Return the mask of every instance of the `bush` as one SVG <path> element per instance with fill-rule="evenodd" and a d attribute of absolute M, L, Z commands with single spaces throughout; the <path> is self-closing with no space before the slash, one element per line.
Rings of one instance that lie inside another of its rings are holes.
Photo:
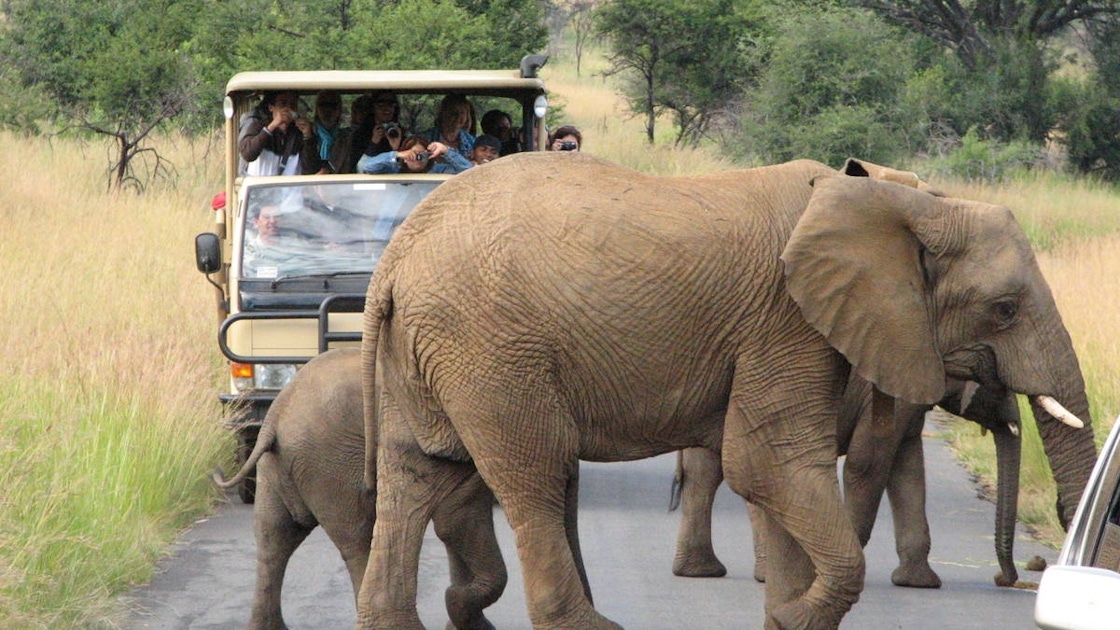
<path fill-rule="evenodd" d="M 1041 165 L 1045 156 L 1043 150 L 1037 146 L 1025 141 L 999 142 L 1001 141 L 982 139 L 974 127 L 962 138 L 959 146 L 942 157 L 931 159 L 926 165 L 931 173 L 942 177 L 972 182 L 992 183 L 999 182 L 1022 172 Z"/>
<path fill-rule="evenodd" d="M 908 150 L 905 130 L 909 125 L 897 123 L 900 92 L 913 68 L 912 48 L 900 34 L 864 10 L 834 9 L 798 12 L 796 16 L 775 19 L 775 35 L 768 43 L 770 58 L 757 87 L 746 94 L 739 130 L 731 150 L 749 158 L 756 156 L 767 162 L 806 157 L 837 164 L 852 156 L 889 164 Z"/>

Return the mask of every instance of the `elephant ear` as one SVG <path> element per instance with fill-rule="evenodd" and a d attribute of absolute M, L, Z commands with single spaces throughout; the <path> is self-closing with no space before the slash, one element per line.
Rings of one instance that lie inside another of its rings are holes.
<path fill-rule="evenodd" d="M 841 173 L 855 177 L 864 177 L 886 181 L 889 181 L 928 192 L 937 196 L 945 196 L 936 190 L 912 171 L 904 171 L 876 164 L 855 158 L 849 158 L 841 169 Z"/>
<path fill-rule="evenodd" d="M 932 260 L 912 226 L 915 216 L 930 217 L 937 213 L 934 196 L 905 185 L 863 177 L 837 176 L 816 178 L 813 194 L 782 255 L 788 290 L 809 323 L 850 361 L 857 373 L 885 393 L 918 404 L 934 404 L 942 398 L 945 388 L 945 372 L 937 347 L 924 262 Z M 928 231 L 930 222 L 922 221 Z"/>

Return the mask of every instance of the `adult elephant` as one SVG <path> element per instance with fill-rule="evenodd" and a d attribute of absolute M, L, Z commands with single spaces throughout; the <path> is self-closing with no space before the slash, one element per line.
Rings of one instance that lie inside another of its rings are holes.
<path fill-rule="evenodd" d="M 844 498 L 861 544 L 868 543 L 884 489 L 891 503 L 899 565 L 892 573 L 892 584 L 906 587 L 939 588 L 942 581 L 929 564 L 930 537 L 925 505 L 925 481 L 921 434 L 926 413 L 932 406 L 894 401 L 893 426 L 874 426 L 872 411 L 872 385 L 853 373 L 838 413 L 838 456 L 847 455 L 843 469 Z M 993 578 L 998 586 L 1014 586 L 1019 578 L 1013 555 L 1019 485 L 1020 448 L 1018 403 L 1013 395 L 1000 388 L 984 387 L 974 383 L 951 380 L 945 397 L 939 404 L 945 409 L 979 424 L 993 435 L 997 464 L 995 551 L 1000 569 Z M 727 570 L 715 554 L 711 538 L 712 502 L 722 478 L 718 454 L 702 449 L 681 450 L 674 485 L 674 500 L 684 504 L 672 572 L 683 577 L 722 577 Z M 1086 429 L 1078 440 L 1055 441 L 1046 448 L 1056 479 L 1086 479 L 1095 461 L 1091 429 Z M 1071 516 L 1078 502 L 1083 482 L 1059 488 L 1058 516 L 1064 527 Z M 767 557 L 762 534 L 755 532 L 755 579 L 764 582 Z M 753 508 L 749 508 L 755 529 L 762 525 Z M 1081 412 L 1088 419 L 1088 408 Z"/>
<path fill-rule="evenodd" d="M 784 563 L 771 567 L 766 584 L 766 624 L 782 628 L 836 628 L 863 588 L 864 562 L 859 542 L 844 511 L 836 477 L 836 408 L 851 367 L 885 394 L 918 404 L 933 404 L 944 396 L 946 376 L 999 383 L 1013 391 L 1076 401 L 1083 393 L 1072 346 L 1025 237 L 1006 208 L 935 196 L 897 183 L 844 175 L 811 160 L 703 176 L 653 178 L 583 154 L 543 153 L 512 156 L 469 171 L 438 187 L 402 224 L 382 257 L 367 294 L 362 356 L 368 438 L 377 438 L 377 523 L 359 602 L 359 627 L 421 628 L 416 609 L 416 571 L 424 528 L 445 493 L 485 481 L 495 492 L 515 532 L 531 622 L 538 628 L 617 628 L 594 609 L 581 567 L 575 518 L 578 460 L 632 460 L 697 445 L 721 452 L 724 477 L 732 489 L 764 510 L 768 549 Z M 852 163 L 849 173 L 873 176 L 881 171 Z M 1022 352 L 1053 360 L 1006 361 Z"/>
<path fill-rule="evenodd" d="M 227 482 L 218 471 L 214 478 L 223 489 L 235 487 L 256 468 L 258 479 L 254 516 L 254 530 L 257 546 L 257 573 L 248 629 L 253 630 L 280 630 L 286 628 L 280 604 L 283 580 L 291 555 L 315 528 L 321 525 L 342 556 L 357 596 L 367 562 L 375 517 L 375 491 L 362 481 L 365 446 L 359 350 L 351 348 L 331 350 L 309 361 L 278 396 L 267 413 L 254 450 L 237 474 Z M 447 547 L 452 583 L 445 593 L 450 628 L 462 630 L 493 630 L 493 626 L 485 617 L 482 610 L 497 600 L 506 586 L 507 573 L 493 527 L 493 496 L 484 486 L 471 494 L 450 497 L 435 510 L 435 532 Z"/>

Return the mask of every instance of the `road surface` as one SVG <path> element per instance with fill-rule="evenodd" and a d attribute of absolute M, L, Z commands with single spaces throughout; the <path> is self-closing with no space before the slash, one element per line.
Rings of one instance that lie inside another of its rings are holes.
<path fill-rule="evenodd" d="M 580 525 L 581 541 L 597 609 L 626 628 L 641 630 L 683 629 L 716 630 L 762 628 L 764 587 L 752 579 L 752 545 L 745 505 L 724 485 L 717 497 L 713 524 L 715 549 L 729 570 L 727 577 L 716 579 L 675 578 L 670 571 L 680 514 L 666 511 L 676 455 L 670 454 L 642 461 L 610 464 L 584 463 L 581 468 Z M 896 565 L 892 527 L 886 500 L 866 552 L 868 564 L 865 591 L 841 624 L 841 629 L 1032 629 L 1033 591 L 996 588 L 991 578 L 997 571 L 993 547 L 994 505 L 979 498 L 967 472 L 955 462 L 943 440 L 926 437 L 928 500 L 933 545 L 931 563 L 944 582 L 940 590 L 903 589 L 890 584 L 890 573 Z M 230 495 L 230 503 L 183 534 L 151 583 L 121 598 L 128 613 L 121 627 L 128 629 L 210 630 L 243 628 L 248 620 L 255 565 L 251 509 Z M 286 621 L 291 629 L 352 629 L 356 616 L 350 583 L 337 552 L 319 529 L 296 552 L 289 567 L 283 599 Z M 446 558 L 441 544 L 430 531 L 423 548 L 418 602 L 421 619 L 428 628 L 442 629 L 446 622 L 442 593 L 448 582 Z M 496 526 L 511 578 L 503 597 L 486 614 L 502 630 L 529 628 L 519 566 L 510 529 L 499 507 L 495 509 Z M 1022 581 L 1037 582 L 1041 574 L 1022 569 L 1021 564 L 1036 554 L 1052 563 L 1057 552 L 1033 542 L 1021 532 L 1014 547 Z"/>

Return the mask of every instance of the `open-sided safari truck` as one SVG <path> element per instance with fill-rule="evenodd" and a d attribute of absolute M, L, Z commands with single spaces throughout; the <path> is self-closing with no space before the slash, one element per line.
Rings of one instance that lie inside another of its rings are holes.
<path fill-rule="evenodd" d="M 247 176 L 238 148 L 239 122 L 257 106 L 266 92 L 292 91 L 299 95 L 301 115 L 310 116 L 316 95 L 325 90 L 341 95 L 343 112 L 349 112 L 352 101 L 363 95 L 393 93 L 401 104 L 400 124 L 412 134 L 432 128 L 438 103 L 446 94 L 466 94 L 479 116 L 492 108 L 508 113 L 522 138 L 522 150 L 544 150 L 548 136 L 543 123 L 547 108 L 546 88 L 536 72 L 547 58 L 529 54 L 516 71 L 361 71 L 249 72 L 236 74 L 228 83 L 224 100 L 225 130 L 225 199 L 214 198 L 214 231 L 200 234 L 196 240 L 197 265 L 217 291 L 218 346 L 229 362 L 229 387 L 219 395 L 236 434 L 239 465 L 251 450 L 267 408 L 303 363 L 332 347 L 359 345 L 364 296 L 373 270 L 394 229 L 431 190 L 455 174 L 338 174 Z M 269 258 L 259 256 L 258 218 L 264 213 L 276 221 L 281 239 Z M 252 503 L 255 485 L 251 480 L 239 488 L 243 501 Z"/>

